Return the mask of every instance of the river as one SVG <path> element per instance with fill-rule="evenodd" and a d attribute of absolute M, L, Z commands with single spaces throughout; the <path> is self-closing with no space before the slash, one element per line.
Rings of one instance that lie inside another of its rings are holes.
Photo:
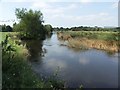
<path fill-rule="evenodd" d="M 55 32 L 51 37 L 52 38 L 48 38 L 42 42 L 40 41 L 29 41 L 28 44 L 29 50 L 31 55 L 29 58 L 29 62 L 31 63 L 33 71 L 39 76 L 40 76 L 42 75 L 47 77 L 54 74 L 57 69 L 58 71 L 58 78 L 65 81 L 66 88 L 67 87 L 75 88 L 80 86 L 81 85 L 86 88 L 113 88 L 118 87 L 118 53 L 114 54 L 110 54 L 105 51 L 101 50 L 92 49 L 86 50 L 80 50 L 69 48 L 66 46 L 61 46 L 61 43 L 65 43 L 66 42 L 59 41 Z"/>

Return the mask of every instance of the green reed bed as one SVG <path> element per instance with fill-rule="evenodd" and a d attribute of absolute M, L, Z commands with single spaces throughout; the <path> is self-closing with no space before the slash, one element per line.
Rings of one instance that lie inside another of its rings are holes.
<path fill-rule="evenodd" d="M 109 32 L 105 31 L 107 32 L 103 31 L 68 31 L 66 32 L 62 32 L 65 34 L 69 34 L 72 36 L 70 37 L 77 38 L 84 38 L 82 37 L 90 39 L 95 39 L 108 40 L 119 40 L 120 39 L 120 35 L 119 32 Z"/>

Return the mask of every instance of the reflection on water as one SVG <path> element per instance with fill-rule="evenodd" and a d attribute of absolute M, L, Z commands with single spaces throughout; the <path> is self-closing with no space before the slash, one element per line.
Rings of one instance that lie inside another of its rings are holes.
<path fill-rule="evenodd" d="M 42 42 L 43 41 L 27 41 L 26 44 L 31 56 L 28 58 L 31 60 L 36 61 L 38 62 L 31 62 L 33 70 L 39 75 L 44 74 L 42 75 L 48 76 L 53 74 L 58 67 L 60 68 L 59 74 L 59 78 L 60 78 L 66 82 L 66 86 L 73 87 L 78 87 L 82 84 L 85 87 L 105 87 L 103 88 L 110 87 L 108 88 L 117 87 L 118 85 L 118 58 L 116 55 L 112 54 L 110 55 L 108 54 L 104 51 L 93 49 L 81 51 L 79 50 L 75 50 L 71 49 L 66 46 L 61 46 L 62 41 L 61 43 L 57 38 L 57 34 L 53 34 L 51 38 L 49 38 Z"/>
<path fill-rule="evenodd" d="M 29 52 L 28 60 L 29 59 L 31 61 L 36 61 L 40 60 L 42 56 L 44 56 L 43 50 L 42 49 L 42 45 L 43 47 L 42 41 L 38 40 L 26 40 L 28 41 L 24 41 L 24 45 L 25 43 L 27 48 Z"/>

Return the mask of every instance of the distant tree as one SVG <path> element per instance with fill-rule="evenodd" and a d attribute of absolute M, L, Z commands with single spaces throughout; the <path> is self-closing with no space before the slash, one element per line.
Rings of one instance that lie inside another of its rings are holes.
<path fill-rule="evenodd" d="M 0 25 L 0 33 L 2 30 L 2 25 Z"/>
<path fill-rule="evenodd" d="M 117 30 L 120 34 L 120 27 L 116 27 L 114 30 L 114 32 L 117 32 Z"/>
<path fill-rule="evenodd" d="M 2 25 L 2 32 L 5 32 L 6 30 L 6 25 L 4 25 L 6 24 Z"/>
<path fill-rule="evenodd" d="M 7 27 L 6 25 L 6 31 L 8 32 L 12 32 L 13 31 L 12 27 L 8 25 Z"/>
<path fill-rule="evenodd" d="M 120 30 L 120 27 L 117 27 L 115 28 Z"/>
<path fill-rule="evenodd" d="M 7 25 L 7 27 L 5 24 L 1 26 L 2 28 L 2 32 L 12 32 L 13 30 L 11 26 Z"/>
<path fill-rule="evenodd" d="M 47 34 L 48 34 L 52 33 L 53 29 L 51 25 L 49 24 L 48 24 L 44 26 L 44 28 Z"/>
<path fill-rule="evenodd" d="M 62 31 L 65 29 L 62 27 L 60 27 L 59 30 Z"/>
<path fill-rule="evenodd" d="M 13 23 L 13 27 L 18 23 L 15 23 L 17 22 Z"/>

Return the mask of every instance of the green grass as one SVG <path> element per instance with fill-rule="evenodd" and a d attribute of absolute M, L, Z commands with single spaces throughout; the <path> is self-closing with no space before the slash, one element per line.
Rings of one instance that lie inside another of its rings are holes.
<path fill-rule="evenodd" d="M 2 40 L 2 32 L 0 32 L 0 43 Z"/>
<path fill-rule="evenodd" d="M 68 40 L 68 47 L 80 49 L 93 48 L 95 48 L 109 51 L 113 52 L 117 52 L 120 51 L 120 43 L 119 38 L 120 40 L 120 36 L 119 32 L 110 32 L 106 31 L 108 32 L 104 31 L 68 31 L 64 32 L 58 32 L 58 38 L 62 40 Z"/>
<path fill-rule="evenodd" d="M 19 34 L 15 32 L 0 32 L 0 34 L 2 38 L 1 37 L 0 39 L 1 39 L 0 42 L 0 43 L 5 40 L 7 34 L 9 36 L 8 40 L 9 38 L 9 44 L 13 46 L 16 50 L 16 51 L 19 55 L 27 53 L 27 49 L 26 49 L 22 46 L 16 44 L 15 41 L 19 41 L 20 42 L 19 38 L 13 39 L 14 38 L 11 38 L 15 36 Z"/>
<path fill-rule="evenodd" d="M 8 60 L 8 55 L 6 55 L 8 54 L 4 55 L 2 61 L 3 59 L 2 66 L 3 69 L 2 74 L 2 84 L 3 86 L 1 87 L 6 88 L 40 88 L 44 86 L 42 86 L 44 82 L 40 82 L 42 81 L 36 77 L 35 74 L 34 75 L 30 67 L 30 66 L 27 65 L 24 58 L 21 57 L 16 55 L 14 58 Z"/>
<path fill-rule="evenodd" d="M 77 38 L 83 38 L 84 37 L 90 39 L 95 39 L 108 40 L 114 40 L 118 41 L 120 38 L 120 34 L 117 32 L 112 32 L 98 31 L 66 31 L 68 32 L 64 32 L 62 33 L 69 34 L 72 36 L 70 37 Z"/>
<path fill-rule="evenodd" d="M 17 32 L 0 32 L 0 42 L 4 40 L 7 34 L 9 36 L 14 36 L 18 34 Z"/>

